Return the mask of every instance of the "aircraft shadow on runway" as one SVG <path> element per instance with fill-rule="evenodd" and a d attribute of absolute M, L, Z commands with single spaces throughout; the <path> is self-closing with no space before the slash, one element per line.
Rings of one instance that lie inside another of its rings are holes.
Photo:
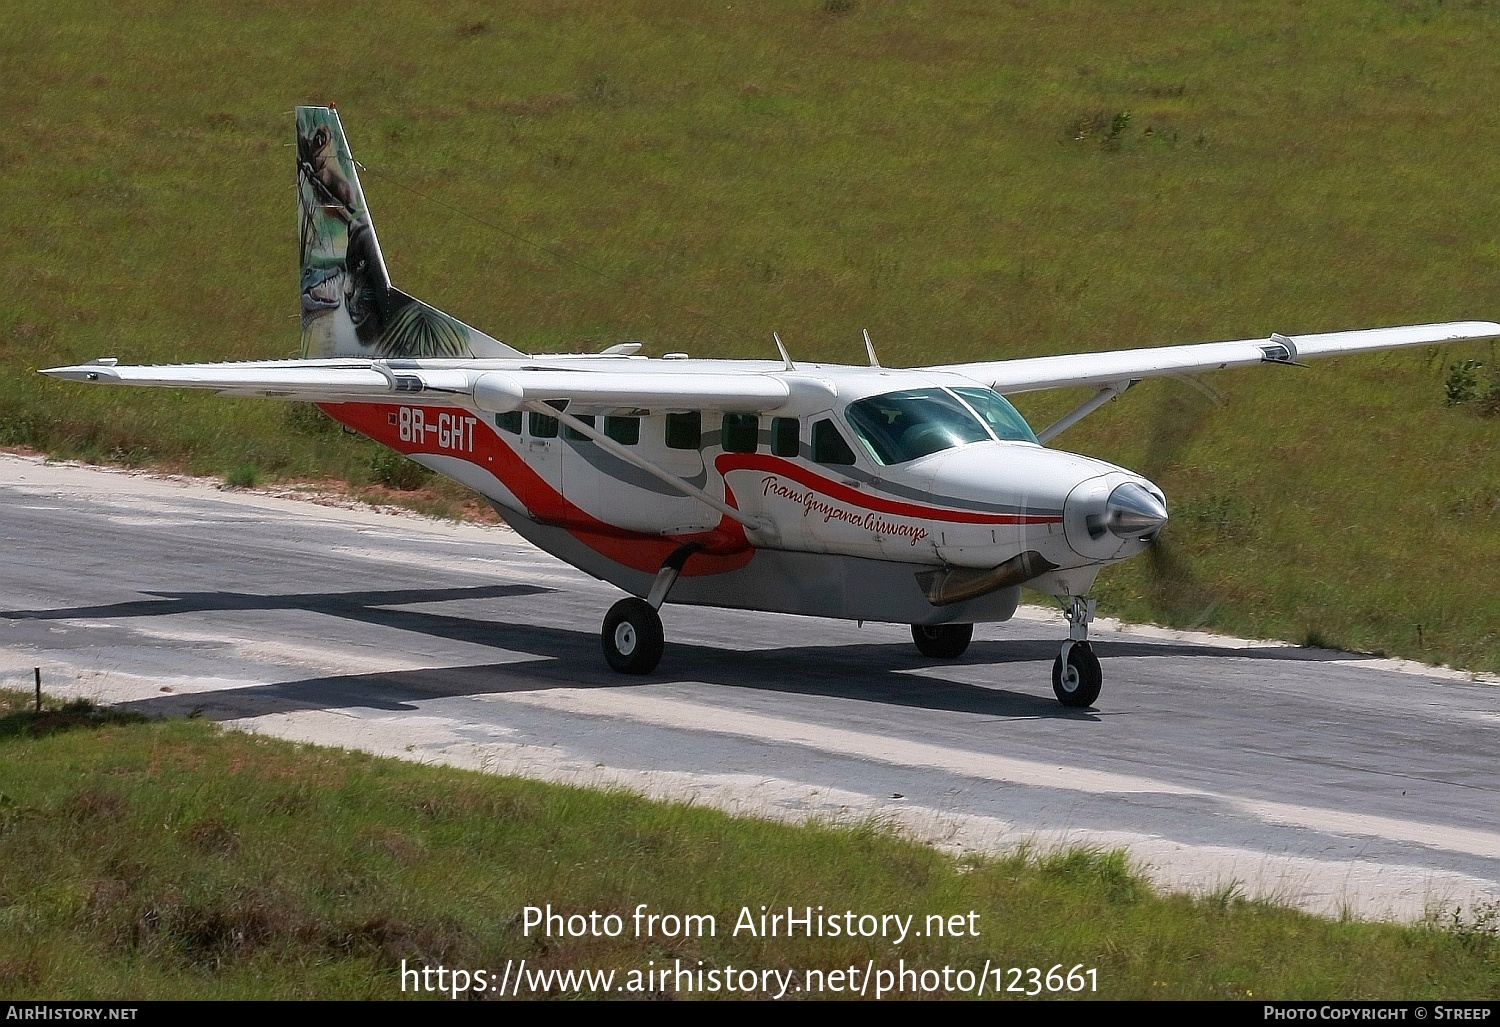
<path fill-rule="evenodd" d="M 557 590 L 539 586 L 498 584 L 487 586 L 388 589 L 346 592 L 274 594 L 268 595 L 217 591 L 186 593 L 148 591 L 143 593 L 157 598 L 93 606 L 23 611 L 0 611 L 0 619 L 30 620 L 147 617 L 169 616 L 174 614 L 225 611 L 261 611 L 294 609 L 341 615 L 363 608 L 439 602 L 463 599 L 511 598 L 550 593 Z"/>
<path fill-rule="evenodd" d="M 596 633 L 510 621 L 389 607 L 462 600 L 519 599 L 556 591 L 543 586 L 499 585 L 263 595 L 232 592 L 146 593 L 157 598 L 104 605 L 50 610 L 0 612 L 0 617 L 15 619 L 111 619 L 199 612 L 299 609 L 452 640 L 498 648 L 516 654 L 513 660 L 486 665 L 330 676 L 185 695 L 168 694 L 127 704 L 148 716 L 194 714 L 225 720 L 299 710 L 357 708 L 410 712 L 418 700 L 558 688 L 616 687 L 682 680 L 792 694 L 813 695 L 1008 718 L 1099 719 L 1092 712 L 1061 707 L 1050 694 L 1020 692 L 904 673 L 923 669 L 1016 663 L 1051 663 L 1060 643 L 1054 638 L 974 643 L 960 660 L 938 662 L 920 656 L 909 643 L 879 642 L 837 646 L 791 646 L 770 650 L 731 650 L 671 641 L 659 671 L 640 678 L 621 676 L 604 668 Z M 1348 654 L 1284 647 L 1237 648 L 1103 640 L 1094 643 L 1100 657 L 1188 656 L 1311 661 L 1347 658 Z"/>

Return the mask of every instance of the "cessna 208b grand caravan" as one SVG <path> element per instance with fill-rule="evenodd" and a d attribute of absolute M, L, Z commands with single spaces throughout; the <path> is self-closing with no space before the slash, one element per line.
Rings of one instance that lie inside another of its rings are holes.
<path fill-rule="evenodd" d="M 1293 365 L 1308 357 L 1500 336 L 1500 323 L 1462 322 L 903 369 L 881 367 L 871 346 L 868 367 L 793 362 L 776 339 L 781 360 L 647 359 L 626 343 L 592 355 L 527 355 L 392 287 L 338 115 L 331 107 L 299 107 L 296 113 L 303 359 L 127 367 L 110 358 L 42 372 L 58 378 L 100 383 L 214 389 L 222 394 L 313 401 L 331 418 L 483 494 L 523 538 L 629 593 L 603 619 L 605 660 L 618 672 L 647 674 L 663 655 L 662 603 L 682 603 L 909 624 L 919 651 L 934 658 L 956 658 L 970 642 L 974 624 L 1011 618 L 1023 584 L 1057 598 L 1070 626 L 1051 674 L 1057 698 L 1068 707 L 1093 705 L 1102 673 L 1087 639 L 1095 605 L 1087 598 L 1100 568 L 1143 552 L 1169 519 L 1164 494 L 1143 476 L 1098 460 L 1046 448 L 1044 443 L 1141 379 L 1261 364 Z M 1074 385 L 1094 388 L 1090 399 L 1038 435 L 1003 396 Z"/>

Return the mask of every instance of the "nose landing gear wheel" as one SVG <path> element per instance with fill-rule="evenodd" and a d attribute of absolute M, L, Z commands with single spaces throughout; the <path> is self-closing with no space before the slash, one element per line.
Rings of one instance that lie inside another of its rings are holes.
<path fill-rule="evenodd" d="M 605 658 L 611 668 L 618 672 L 632 674 L 646 674 L 655 669 L 663 653 L 664 637 L 662 625 L 656 610 L 643 600 L 632 597 L 617 602 L 605 617 L 601 633 L 601 641 Z"/>
<path fill-rule="evenodd" d="M 971 641 L 973 632 L 973 624 L 945 624 L 943 625 L 912 625 L 912 636 L 917 648 L 924 656 L 943 659 L 956 659 L 965 652 Z"/>
<path fill-rule="evenodd" d="M 1064 706 L 1081 708 L 1092 706 L 1100 693 L 1102 682 L 1102 672 L 1099 662 L 1087 641 L 1071 641 L 1064 644 L 1062 651 L 1054 662 L 1052 676 L 1055 695 Z"/>

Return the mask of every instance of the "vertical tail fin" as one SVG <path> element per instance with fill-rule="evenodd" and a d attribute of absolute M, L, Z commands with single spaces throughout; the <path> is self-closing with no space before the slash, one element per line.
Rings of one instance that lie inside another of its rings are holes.
<path fill-rule="evenodd" d="M 392 357 L 505 357 L 523 354 L 392 287 L 339 116 L 332 107 L 299 106 L 296 111 L 298 188 L 298 219 L 302 354 L 306 358 L 339 356 Z"/>

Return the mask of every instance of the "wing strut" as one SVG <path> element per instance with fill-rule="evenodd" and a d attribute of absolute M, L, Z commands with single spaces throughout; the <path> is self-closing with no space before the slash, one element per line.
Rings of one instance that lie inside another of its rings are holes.
<path fill-rule="evenodd" d="M 1100 388 L 1094 395 L 1057 421 L 1036 435 L 1038 440 L 1043 446 L 1056 436 L 1074 425 L 1106 403 L 1122 394 L 1139 381 L 1139 378 L 1108 383 Z"/>
<path fill-rule="evenodd" d="M 590 438 L 611 454 L 657 478 L 665 484 L 701 502 L 750 529 L 760 531 L 768 531 L 768 525 L 759 518 L 754 518 L 646 460 L 577 417 L 537 400 L 528 400 L 521 404 L 525 409 L 556 418 L 576 431 Z"/>

